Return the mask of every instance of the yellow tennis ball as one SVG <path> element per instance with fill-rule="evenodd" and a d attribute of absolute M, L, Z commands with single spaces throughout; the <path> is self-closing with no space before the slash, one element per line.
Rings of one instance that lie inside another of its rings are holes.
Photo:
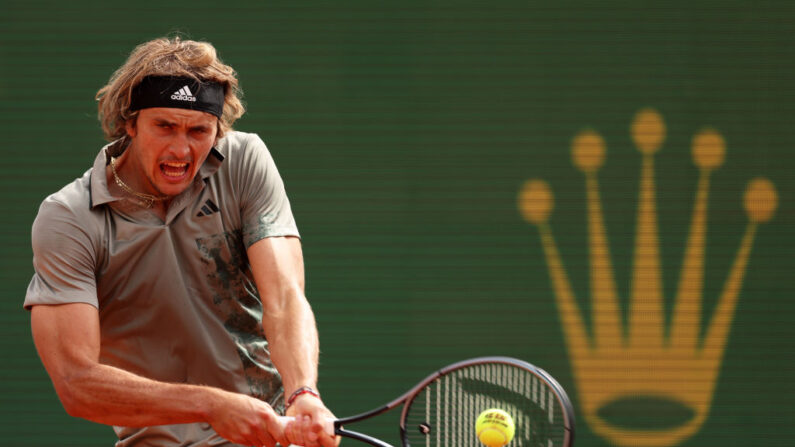
<path fill-rule="evenodd" d="M 484 411 L 479 415 L 476 421 L 476 432 L 479 440 L 488 447 L 502 447 L 511 441 L 514 435 L 515 429 L 514 423 L 512 417 L 506 412 L 500 409 L 492 408 Z"/>

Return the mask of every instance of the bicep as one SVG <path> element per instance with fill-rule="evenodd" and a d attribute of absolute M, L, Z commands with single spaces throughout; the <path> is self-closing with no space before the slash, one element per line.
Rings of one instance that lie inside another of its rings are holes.
<path fill-rule="evenodd" d="M 266 310 L 277 311 L 284 305 L 286 300 L 296 296 L 303 297 L 304 285 L 304 273 L 303 258 L 300 240 L 295 237 L 269 237 L 260 240 L 250 246 L 247 253 L 258 290 Z"/>
<path fill-rule="evenodd" d="M 67 385 L 70 377 L 84 369 L 98 362 L 100 351 L 100 336 L 98 310 L 91 305 L 82 303 L 73 303 L 60 305 L 34 305 L 31 310 L 31 326 L 34 343 L 41 359 L 59 394 L 63 386 Z"/>

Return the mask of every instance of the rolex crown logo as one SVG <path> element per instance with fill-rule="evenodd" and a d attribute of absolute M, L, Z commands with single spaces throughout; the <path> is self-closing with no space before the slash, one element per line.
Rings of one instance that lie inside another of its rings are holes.
<path fill-rule="evenodd" d="M 631 136 L 642 157 L 632 271 L 625 325 L 615 282 L 597 175 L 607 156 L 603 138 L 593 130 L 582 131 L 572 141 L 572 160 L 585 177 L 590 270 L 591 330 L 589 334 L 566 272 L 548 220 L 554 205 L 553 191 L 545 181 L 536 179 L 527 180 L 519 192 L 518 205 L 523 218 L 538 228 L 564 332 L 581 410 L 588 424 L 594 432 L 620 446 L 642 446 L 659 447 L 675 445 L 696 433 L 708 416 L 723 355 L 758 224 L 771 220 L 777 206 L 777 191 L 769 180 L 757 177 L 748 183 L 742 201 L 749 221 L 711 316 L 704 316 L 705 328 L 702 336 L 701 321 L 710 174 L 722 165 L 726 151 L 723 137 L 715 129 L 704 129 L 692 139 L 692 156 L 699 173 L 690 225 L 669 326 L 666 328 L 654 178 L 654 156 L 662 147 L 666 132 L 663 118 L 654 109 L 643 109 L 637 113 L 631 127 Z M 662 428 L 629 428 L 612 423 L 603 410 L 622 400 L 636 399 L 640 396 L 676 402 L 690 411 L 690 417 L 674 426 Z"/>

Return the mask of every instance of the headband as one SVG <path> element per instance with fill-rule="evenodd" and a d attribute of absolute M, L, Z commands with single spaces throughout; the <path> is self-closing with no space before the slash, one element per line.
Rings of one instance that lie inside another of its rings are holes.
<path fill-rule="evenodd" d="M 224 88 L 220 83 L 212 81 L 202 82 L 190 77 L 156 76 L 147 76 L 137 85 L 133 88 L 130 107 L 131 111 L 157 107 L 178 108 L 207 112 L 219 118 L 222 116 L 224 103 Z"/>

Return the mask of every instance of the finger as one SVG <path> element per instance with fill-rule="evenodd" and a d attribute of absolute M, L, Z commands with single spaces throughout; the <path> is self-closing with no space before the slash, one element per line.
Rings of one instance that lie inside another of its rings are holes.
<path fill-rule="evenodd" d="M 256 445 L 260 446 L 275 447 L 276 441 L 274 435 L 273 437 L 269 431 L 272 425 L 266 422 L 265 424 L 257 424 L 254 429 L 255 433 L 254 433 L 258 443 Z"/>
<path fill-rule="evenodd" d="M 311 425 L 310 426 L 310 430 L 314 433 L 318 434 L 326 432 L 326 424 L 323 423 L 326 422 L 326 418 L 321 415 L 316 415 L 312 419 Z"/>
<path fill-rule="evenodd" d="M 299 415 L 295 420 L 290 422 L 288 425 L 287 431 L 288 439 L 290 443 L 298 446 L 304 446 L 305 443 L 303 437 L 303 433 L 301 427 L 302 422 Z"/>
<path fill-rule="evenodd" d="M 312 428 L 312 432 L 317 435 L 317 442 L 320 446 L 327 447 L 336 447 L 340 441 L 335 435 L 334 431 L 333 418 L 325 411 L 323 412 L 318 412 L 313 420 Z"/>
<path fill-rule="evenodd" d="M 303 437 L 305 442 L 304 447 L 318 447 L 318 434 L 313 430 L 314 426 L 313 419 L 307 415 L 303 417 Z"/>
<path fill-rule="evenodd" d="M 289 439 L 287 430 L 287 426 L 281 424 L 277 422 L 276 424 L 272 424 L 276 427 L 270 430 L 271 425 L 269 423 L 269 433 L 275 440 L 278 443 L 282 446 L 286 447 L 290 445 L 291 443 Z"/>
<path fill-rule="evenodd" d="M 267 428 L 270 435 L 282 446 L 286 447 L 290 445 L 287 433 L 287 429 L 289 425 L 289 421 L 287 421 L 273 413 L 274 414 L 269 414 L 267 422 Z"/>
<path fill-rule="evenodd" d="M 283 418 L 277 415 L 273 412 L 265 412 L 262 417 L 265 423 L 259 426 L 270 435 L 276 439 L 283 437 L 283 433 L 287 426 L 289 421 L 287 420 L 283 420 Z"/>
<path fill-rule="evenodd" d="M 328 433 L 324 430 L 321 430 L 318 434 L 318 443 L 323 447 L 337 447 L 339 443 L 339 437 L 333 435 Z"/>
<path fill-rule="evenodd" d="M 305 438 L 306 438 L 313 442 L 317 442 L 319 436 L 318 432 L 323 429 L 311 416 L 307 416 L 307 420 L 305 426 Z"/>
<path fill-rule="evenodd" d="M 266 432 L 260 438 L 260 445 L 263 445 L 267 447 L 276 447 L 276 440 L 270 435 Z"/>

